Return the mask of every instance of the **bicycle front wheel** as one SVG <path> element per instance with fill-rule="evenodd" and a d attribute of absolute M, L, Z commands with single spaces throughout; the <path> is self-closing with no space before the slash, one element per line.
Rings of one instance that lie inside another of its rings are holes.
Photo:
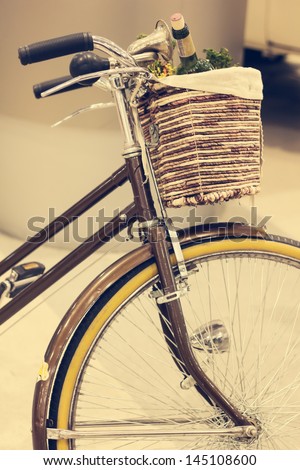
<path fill-rule="evenodd" d="M 259 239 L 194 240 L 182 246 L 189 273 L 190 290 L 181 300 L 192 347 L 201 366 L 219 388 L 257 427 L 257 437 L 250 439 L 235 434 L 233 423 L 218 409 L 205 400 L 189 380 L 183 381 L 181 366 L 170 352 L 161 327 L 161 318 L 151 292 L 157 285 L 157 270 L 154 260 L 150 259 L 120 279 L 93 304 L 78 327 L 65 351 L 57 371 L 48 410 L 48 420 L 54 429 L 48 443 L 49 448 L 105 449 L 300 449 L 300 245 L 275 236 L 267 240 Z M 55 429 L 72 430 L 70 434 L 55 434 Z"/>

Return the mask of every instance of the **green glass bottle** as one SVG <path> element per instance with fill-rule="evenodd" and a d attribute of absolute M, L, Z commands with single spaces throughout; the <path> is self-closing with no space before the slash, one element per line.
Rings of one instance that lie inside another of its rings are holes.
<path fill-rule="evenodd" d="M 197 56 L 194 44 L 188 27 L 185 22 L 184 18 L 181 13 L 176 13 L 171 16 L 172 34 L 177 43 L 179 56 L 180 60 L 180 64 L 177 69 L 176 73 L 180 75 L 185 74 L 196 73 L 206 71 L 214 69 L 207 59 L 199 59 Z"/>

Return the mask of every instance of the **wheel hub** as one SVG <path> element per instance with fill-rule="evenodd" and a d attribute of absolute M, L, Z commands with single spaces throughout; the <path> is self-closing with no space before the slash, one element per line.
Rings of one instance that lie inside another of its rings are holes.
<path fill-rule="evenodd" d="M 230 347 L 230 341 L 228 332 L 223 322 L 219 320 L 214 320 L 201 326 L 195 330 L 190 337 L 190 341 L 193 348 L 210 353 L 221 353 L 228 352 Z"/>

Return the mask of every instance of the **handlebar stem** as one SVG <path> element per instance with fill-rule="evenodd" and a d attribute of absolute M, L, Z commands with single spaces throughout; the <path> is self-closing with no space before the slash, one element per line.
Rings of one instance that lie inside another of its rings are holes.
<path fill-rule="evenodd" d="M 124 147 L 123 156 L 125 156 L 140 150 L 140 146 L 138 143 L 134 133 L 134 129 L 132 121 L 131 111 L 128 106 L 128 101 L 126 95 L 126 88 L 122 78 L 121 74 L 115 74 L 110 77 L 110 81 L 114 97 L 119 119 L 120 124 L 124 139 Z"/>

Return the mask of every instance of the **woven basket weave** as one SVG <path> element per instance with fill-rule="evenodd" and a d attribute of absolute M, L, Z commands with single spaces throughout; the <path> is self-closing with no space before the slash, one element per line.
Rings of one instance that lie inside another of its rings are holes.
<path fill-rule="evenodd" d="M 176 207 L 220 202 L 258 192 L 260 181 L 262 149 L 261 137 L 262 130 L 260 114 L 261 108 L 261 100 L 240 98 L 236 96 L 188 90 L 166 86 L 154 86 L 148 97 L 138 105 L 141 123 L 146 141 L 150 143 L 149 150 L 162 201 L 166 207 Z"/>

